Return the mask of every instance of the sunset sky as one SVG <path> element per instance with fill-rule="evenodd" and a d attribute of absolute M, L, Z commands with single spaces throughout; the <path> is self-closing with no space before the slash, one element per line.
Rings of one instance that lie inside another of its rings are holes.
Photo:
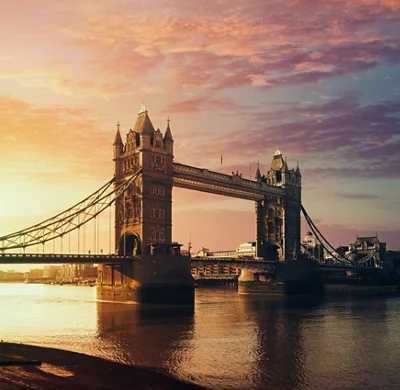
<path fill-rule="evenodd" d="M 334 245 L 353 243 L 357 235 L 376 235 L 392 249 L 400 249 L 400 0 L 100 0 L 96 1 L 0 0 L 0 156 L 1 176 L 0 199 L 0 236 L 24 228 L 54 215 L 89 195 L 113 176 L 112 145 L 119 120 L 123 139 L 135 121 L 143 101 L 154 126 L 164 132 L 168 115 L 175 144 L 175 161 L 228 173 L 238 170 L 246 177 L 254 177 L 258 161 L 262 173 L 266 172 L 276 148 L 280 149 L 292 168 L 299 161 L 303 183 L 303 204 L 316 224 Z M 239 243 L 255 239 L 254 203 L 175 188 L 173 207 L 173 238 L 186 246 L 190 236 L 195 251 L 204 246 L 214 250 L 234 249 Z"/>

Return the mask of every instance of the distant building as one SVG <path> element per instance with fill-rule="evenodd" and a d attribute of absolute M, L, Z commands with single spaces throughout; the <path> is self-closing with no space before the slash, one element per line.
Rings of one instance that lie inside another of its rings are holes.
<path fill-rule="evenodd" d="M 77 278 L 84 279 L 93 279 L 97 278 L 98 272 L 98 267 L 93 264 L 79 264 L 77 265 L 76 274 Z"/>
<path fill-rule="evenodd" d="M 343 257 L 352 262 L 357 262 L 370 256 L 371 256 L 366 265 L 373 266 L 378 262 L 384 266 L 386 262 L 386 242 L 380 242 L 377 236 L 372 236 L 370 237 L 358 237 L 354 243 L 351 243 L 347 246 L 343 245 L 336 248 L 335 251 L 340 257 Z M 324 257 L 325 261 L 335 260 L 330 254 L 325 252 Z"/>
<path fill-rule="evenodd" d="M 239 245 L 236 250 L 216 251 L 211 251 L 207 248 L 203 247 L 195 254 L 195 257 L 203 257 L 226 258 L 243 257 L 247 256 L 256 257 L 256 242 L 247 242 Z"/>
<path fill-rule="evenodd" d="M 256 255 L 256 242 L 247 242 L 239 245 L 240 246 L 236 248 L 236 252 L 237 256 L 248 256 L 255 257 Z"/>
<path fill-rule="evenodd" d="M 39 279 L 43 279 L 43 269 L 35 268 L 36 269 L 31 269 L 27 274 L 27 278 L 32 279 L 38 280 Z"/>
<path fill-rule="evenodd" d="M 22 272 L 18 272 L 14 270 L 9 270 L 5 273 L 4 277 L 4 281 L 13 282 L 21 282 L 25 280 L 24 273 Z"/>
<path fill-rule="evenodd" d="M 372 236 L 370 237 L 357 237 L 356 241 L 352 244 L 349 244 L 349 252 L 351 252 L 348 258 L 352 261 L 356 261 L 369 255 L 374 251 L 374 256 L 377 261 L 386 262 L 386 243 L 380 242 L 377 236 Z"/>
<path fill-rule="evenodd" d="M 301 252 L 309 257 L 318 261 L 324 259 L 324 250 L 322 246 L 318 241 L 311 231 L 308 231 L 305 236 L 304 240 L 301 241 L 301 248 L 302 248 Z"/>
<path fill-rule="evenodd" d="M 48 279 L 55 280 L 59 273 L 61 267 L 60 266 L 50 265 L 45 265 L 43 269 L 43 277 L 44 279 Z"/>
<path fill-rule="evenodd" d="M 69 281 L 73 280 L 77 278 L 77 265 L 75 264 L 65 264 L 61 266 L 59 270 L 58 278 L 65 281 Z"/>

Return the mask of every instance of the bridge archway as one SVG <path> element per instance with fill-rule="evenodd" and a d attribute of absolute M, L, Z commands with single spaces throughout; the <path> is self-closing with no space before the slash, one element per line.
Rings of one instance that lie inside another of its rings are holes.
<path fill-rule="evenodd" d="M 277 261 L 281 260 L 282 253 L 282 249 L 281 246 L 275 243 L 268 243 L 264 242 L 264 259 L 273 261 Z"/>
<path fill-rule="evenodd" d="M 131 256 L 141 254 L 141 246 L 140 239 L 137 234 L 129 232 L 125 232 L 121 237 L 119 243 L 118 250 L 118 254 L 120 255 L 124 255 Z"/>

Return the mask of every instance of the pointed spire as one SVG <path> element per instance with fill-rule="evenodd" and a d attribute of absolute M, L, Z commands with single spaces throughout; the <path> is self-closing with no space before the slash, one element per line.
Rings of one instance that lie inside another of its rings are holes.
<path fill-rule="evenodd" d="M 115 138 L 113 145 L 118 145 L 118 146 L 122 145 L 123 147 L 123 144 L 120 132 L 120 123 L 118 120 L 117 125 L 117 130 Z"/>
<path fill-rule="evenodd" d="M 297 165 L 296 170 L 295 172 L 296 176 L 301 177 L 301 175 L 299 165 L 299 161 L 297 161 Z"/>
<path fill-rule="evenodd" d="M 261 181 L 262 177 L 259 169 L 259 162 L 257 162 L 257 169 L 256 171 L 255 178 L 257 181 Z"/>
<path fill-rule="evenodd" d="M 142 101 L 140 109 L 139 114 L 145 112 L 143 113 L 147 113 L 147 109 L 143 101 Z"/>
<path fill-rule="evenodd" d="M 133 130 L 137 133 L 150 135 L 154 133 L 154 128 L 150 119 L 148 115 L 148 112 L 143 103 L 139 113 Z"/>
<path fill-rule="evenodd" d="M 284 172 L 289 172 L 287 161 L 287 157 L 285 157 L 284 160 L 284 165 L 283 169 L 284 167 Z"/>
<path fill-rule="evenodd" d="M 269 171 L 273 170 L 276 171 L 280 171 L 285 170 L 285 161 L 283 158 L 281 151 L 278 149 L 277 149 L 274 154 L 273 159 L 270 165 Z"/>
<path fill-rule="evenodd" d="M 164 139 L 165 141 L 169 141 L 173 142 L 173 139 L 170 127 L 170 120 L 168 116 L 167 121 L 167 127 L 164 135 Z"/>

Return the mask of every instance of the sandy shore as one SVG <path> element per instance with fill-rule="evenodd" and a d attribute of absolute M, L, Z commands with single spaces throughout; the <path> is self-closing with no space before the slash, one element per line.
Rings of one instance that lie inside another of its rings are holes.
<path fill-rule="evenodd" d="M 18 361 L 41 361 L 41 366 L 28 365 L 24 366 L 0 366 L 0 390 L 23 389 L 58 389 L 78 390 L 89 389 L 133 389 L 137 390 L 162 389 L 170 390 L 199 389 L 205 389 L 200 386 L 182 381 L 170 375 L 161 369 L 129 366 L 82 354 L 49 348 L 45 348 L 27 345 L 6 343 L 0 342 L 0 363 L 13 360 Z"/>

